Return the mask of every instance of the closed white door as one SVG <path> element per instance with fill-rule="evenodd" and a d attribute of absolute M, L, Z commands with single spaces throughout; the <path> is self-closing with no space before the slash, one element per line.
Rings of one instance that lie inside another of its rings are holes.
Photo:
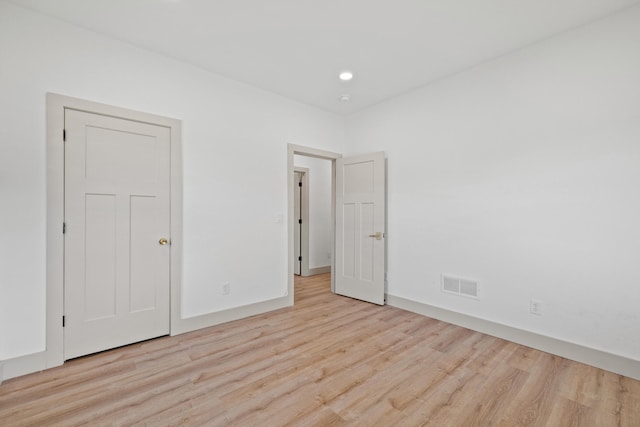
<path fill-rule="evenodd" d="M 382 305 L 384 301 L 385 285 L 384 279 L 385 269 L 385 208 L 386 198 L 384 153 L 380 152 L 349 158 L 336 159 L 336 254 L 335 293 Z"/>
<path fill-rule="evenodd" d="M 170 296 L 170 130 L 165 127 L 118 118 L 67 109 L 65 115 L 65 290 L 64 358 L 68 359 L 168 334 L 170 318 L 169 306 Z"/>

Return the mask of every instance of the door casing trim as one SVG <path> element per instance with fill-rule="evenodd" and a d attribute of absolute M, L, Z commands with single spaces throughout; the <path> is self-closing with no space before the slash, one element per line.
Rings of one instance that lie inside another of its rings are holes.
<path fill-rule="evenodd" d="M 162 126 L 170 129 L 171 149 L 170 213 L 171 217 L 170 230 L 171 243 L 170 288 L 170 330 L 172 335 L 180 327 L 182 246 L 182 161 L 181 120 L 127 109 L 47 92 L 47 180 L 46 285 L 46 343 L 43 355 L 44 369 L 61 365 L 64 361 L 64 332 L 62 324 L 62 317 L 64 313 L 64 240 L 62 230 L 64 218 L 64 145 L 63 138 L 65 109 L 71 109 Z"/>

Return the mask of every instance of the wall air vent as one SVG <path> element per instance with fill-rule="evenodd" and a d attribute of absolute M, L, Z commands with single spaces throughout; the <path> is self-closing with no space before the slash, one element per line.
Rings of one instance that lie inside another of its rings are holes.
<path fill-rule="evenodd" d="M 478 281 L 469 279 L 461 278 L 442 274 L 441 289 L 443 292 L 472 298 L 479 299 L 479 294 L 478 290 L 479 288 Z"/>

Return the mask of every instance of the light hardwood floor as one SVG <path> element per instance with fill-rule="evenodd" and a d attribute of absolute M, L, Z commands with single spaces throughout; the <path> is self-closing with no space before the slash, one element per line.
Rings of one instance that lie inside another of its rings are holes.
<path fill-rule="evenodd" d="M 330 294 L 328 274 L 296 281 L 296 306 L 178 336 L 157 339 L 70 361 L 58 368 L 6 381 L 0 388 L 0 426 L 82 425 L 235 426 L 447 426 L 640 426 L 640 382 L 483 334 L 387 306 L 382 307 Z"/>

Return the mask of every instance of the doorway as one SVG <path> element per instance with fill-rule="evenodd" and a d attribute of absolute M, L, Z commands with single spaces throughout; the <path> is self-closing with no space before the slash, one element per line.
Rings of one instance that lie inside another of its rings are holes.
<path fill-rule="evenodd" d="M 341 154 L 290 144 L 288 148 L 288 227 L 289 243 L 288 296 L 290 305 L 294 304 L 295 239 L 294 218 L 294 189 L 295 155 L 331 161 L 331 221 L 330 248 L 331 292 L 381 305 L 385 304 L 386 281 L 386 160 L 383 152 L 365 154 L 355 157 L 343 158 Z M 339 201 L 340 216 L 336 213 Z"/>
<path fill-rule="evenodd" d="M 330 183 L 330 218 L 331 232 L 329 238 L 330 243 L 328 256 L 329 266 L 331 273 L 331 289 L 333 292 L 334 286 L 333 280 L 335 219 L 335 160 L 341 157 L 341 154 L 292 144 L 288 144 L 287 162 L 288 192 L 288 234 L 289 238 L 288 251 L 289 266 L 288 271 L 288 292 L 289 302 L 292 306 L 294 302 L 294 283 L 296 258 L 295 255 L 295 203 L 295 174 L 296 170 L 295 161 L 295 156 L 302 156 L 317 159 L 323 159 L 331 164 Z M 306 174 L 308 178 L 311 171 Z"/>

